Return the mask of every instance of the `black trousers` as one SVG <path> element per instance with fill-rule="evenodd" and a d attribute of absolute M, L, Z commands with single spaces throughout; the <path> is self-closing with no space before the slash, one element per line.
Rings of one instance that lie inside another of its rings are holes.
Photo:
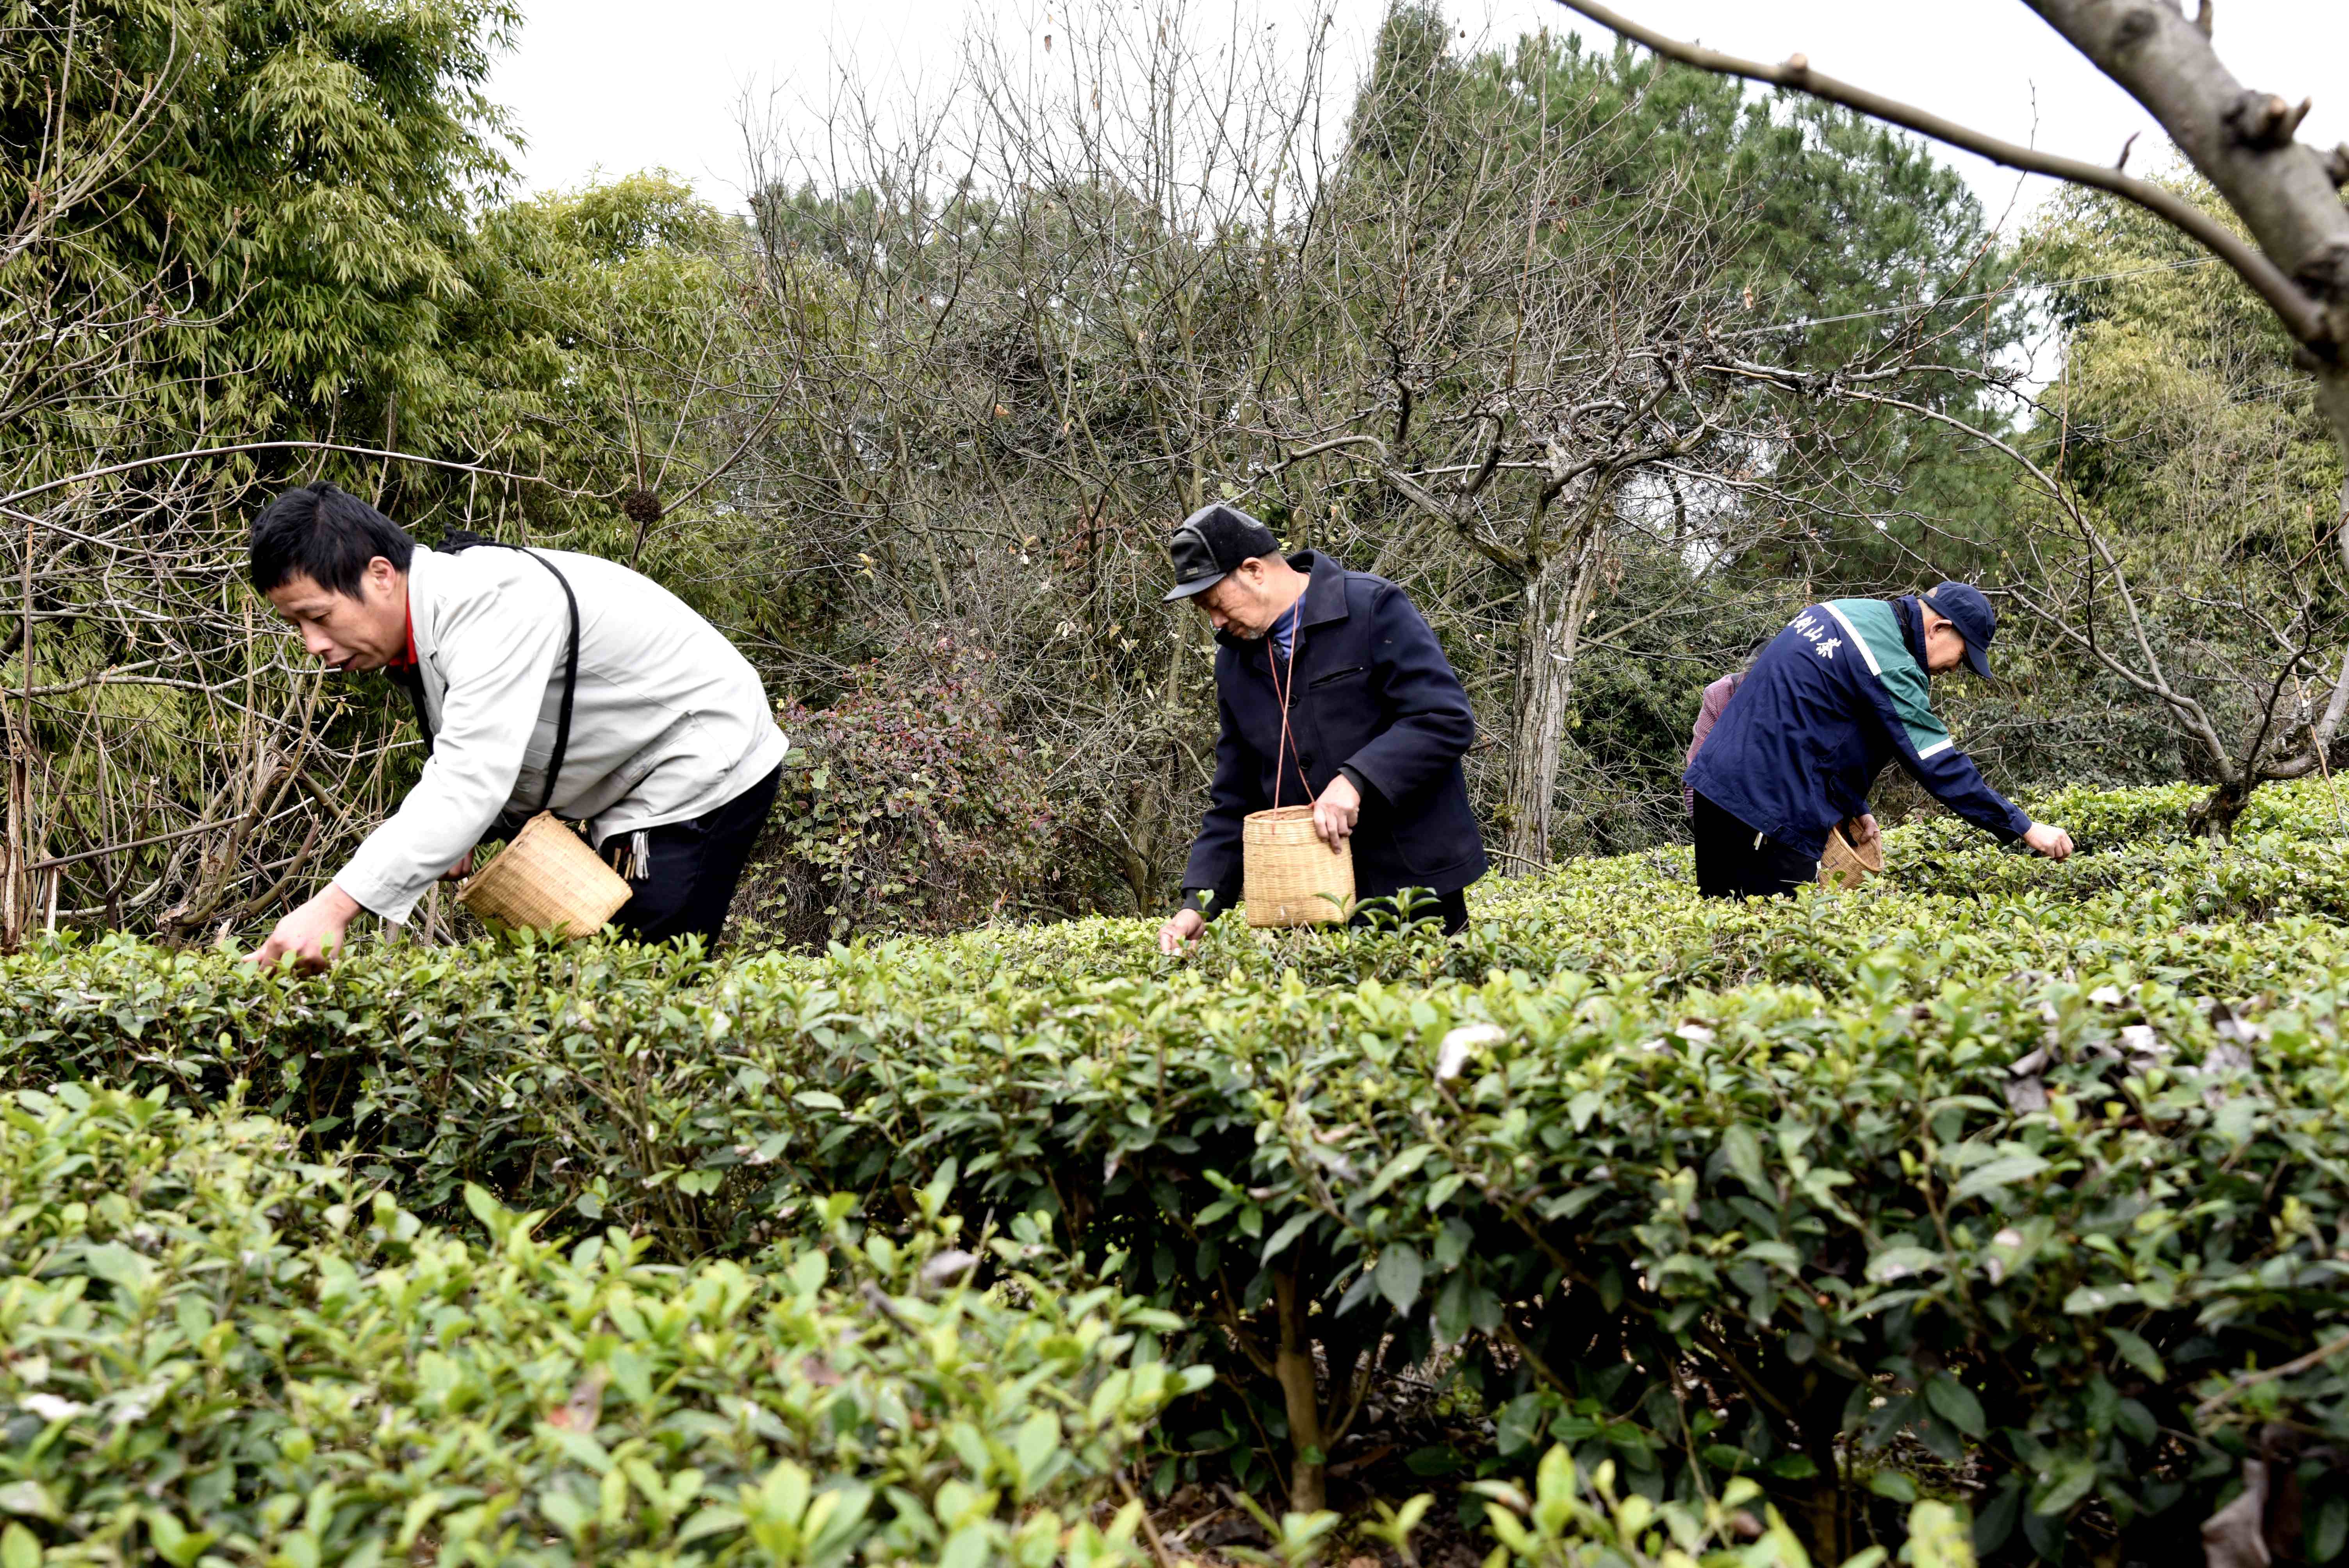
<path fill-rule="evenodd" d="M 1816 880 L 1817 861 L 1762 834 L 1700 793 L 1695 795 L 1693 826 L 1696 875 L 1700 892 L 1708 897 L 1792 896 L 1797 888 Z"/>
<path fill-rule="evenodd" d="M 745 866 L 779 790 L 781 767 L 742 794 L 696 819 L 647 830 L 647 863 L 644 876 L 629 879 L 633 895 L 613 919 L 621 933 L 647 943 L 698 934 L 707 945 L 716 943 Z M 617 837 L 606 844 L 607 852 L 624 841 Z"/>
<path fill-rule="evenodd" d="M 1468 923 L 1464 890 L 1432 895 L 1422 889 L 1413 903 L 1413 925 L 1423 924 L 1440 919 L 1445 935 L 1458 934 Z M 1398 917 L 1397 897 L 1391 895 L 1365 901 L 1348 923 L 1355 926 L 1370 925 L 1375 912 L 1390 923 Z"/>

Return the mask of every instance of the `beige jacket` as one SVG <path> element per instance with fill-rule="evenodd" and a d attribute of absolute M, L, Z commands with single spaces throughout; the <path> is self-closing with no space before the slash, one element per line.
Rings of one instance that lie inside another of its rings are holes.
<path fill-rule="evenodd" d="M 400 809 L 373 831 L 334 880 L 353 900 L 388 921 L 402 923 L 426 890 L 469 851 L 503 811 L 536 808 L 554 745 L 569 634 L 569 608 L 553 573 L 521 550 L 484 547 L 445 555 L 418 547 L 408 573 L 409 612 L 436 748 Z M 661 586 L 632 570 L 593 556 L 552 550 L 538 552 L 561 570 L 577 598 L 582 631 L 570 744 L 552 806 L 564 819 L 590 820 L 593 841 L 696 818 L 741 795 L 779 765 L 788 747 L 755 670 L 721 634 Z"/>

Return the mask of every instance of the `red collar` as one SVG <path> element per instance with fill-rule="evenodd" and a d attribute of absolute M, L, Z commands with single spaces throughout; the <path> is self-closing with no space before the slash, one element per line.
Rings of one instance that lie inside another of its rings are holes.
<path fill-rule="evenodd" d="M 405 657 L 392 661 L 387 667 L 395 672 L 407 673 L 416 669 L 419 658 L 413 630 L 412 605 L 404 606 L 405 632 Z"/>

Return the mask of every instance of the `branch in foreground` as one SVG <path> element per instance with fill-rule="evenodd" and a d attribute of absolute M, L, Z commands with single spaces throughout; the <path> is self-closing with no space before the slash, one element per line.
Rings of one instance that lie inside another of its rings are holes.
<path fill-rule="evenodd" d="M 2298 341 L 2309 346 L 2333 345 L 2334 336 L 2323 307 L 2261 252 L 2198 207 L 2158 184 L 2127 176 L 2116 169 L 2046 153 L 1990 136 L 1911 106 L 1812 70 L 1799 53 L 1777 67 L 1741 58 L 1664 36 L 1592 0 L 1557 0 L 1558 4 L 1666 57 L 1702 69 L 1798 90 L 1886 121 L 2010 167 L 2103 190 L 2142 206 L 2198 241 L 2231 267 L 2276 313 Z"/>

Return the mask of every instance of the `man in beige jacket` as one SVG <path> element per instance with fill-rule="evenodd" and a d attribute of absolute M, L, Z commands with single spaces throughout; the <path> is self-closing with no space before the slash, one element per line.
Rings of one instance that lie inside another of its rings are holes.
<path fill-rule="evenodd" d="M 634 892 L 614 923 L 645 941 L 694 933 L 713 941 L 776 790 L 786 745 L 755 670 L 719 632 L 654 581 L 595 556 L 463 540 L 456 552 L 426 550 L 370 505 L 324 483 L 279 495 L 254 524 L 251 580 L 318 659 L 344 673 L 384 669 L 409 690 L 429 748 L 423 774 L 395 813 L 378 826 L 324 890 L 282 919 L 252 959 L 317 967 L 330 960 L 362 908 L 398 924 L 436 879 L 468 872 L 476 844 L 511 830 L 540 808 L 589 824 L 590 841 L 617 861 Z"/>

